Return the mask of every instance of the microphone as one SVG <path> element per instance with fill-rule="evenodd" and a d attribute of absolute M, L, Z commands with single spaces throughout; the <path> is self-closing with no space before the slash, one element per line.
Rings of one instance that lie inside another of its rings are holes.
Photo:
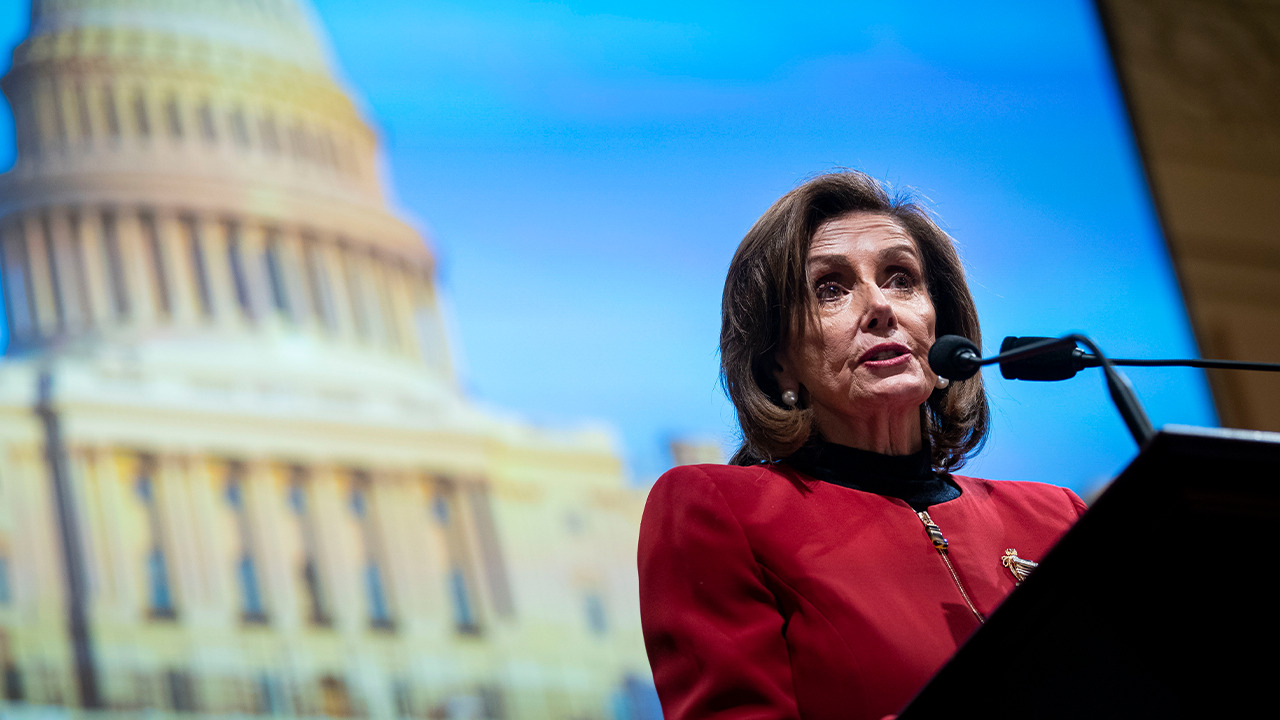
<path fill-rule="evenodd" d="M 999 360 L 1002 377 L 1006 379 L 1041 381 L 1054 381 L 1068 379 L 1075 376 L 1078 371 L 1087 367 L 1094 367 L 1100 364 L 1096 356 L 1088 355 L 1073 342 L 1050 344 L 1046 349 L 1033 355 Z M 1044 337 L 1010 337 L 1005 338 L 1000 347 L 1000 355 L 1003 356 L 1026 346 L 1056 339 Z"/>
<path fill-rule="evenodd" d="M 944 335 L 936 340 L 928 355 L 928 362 L 931 368 L 937 375 L 952 380 L 966 380 L 976 374 L 982 363 L 978 347 L 969 339 L 956 335 Z"/>
<path fill-rule="evenodd" d="M 1079 370 L 1101 366 L 1103 362 L 1099 355 L 1089 353 L 1075 346 L 1075 340 L 1062 343 L 1056 339 L 1043 337 L 1019 337 L 1009 336 L 1002 342 L 999 355 L 978 361 L 983 365 L 996 361 L 1000 364 L 1002 376 L 1007 379 L 1039 381 L 1056 381 L 1072 378 Z M 1203 359 L 1130 359 L 1108 358 L 1109 364 L 1116 366 L 1157 367 L 1182 367 L 1280 372 L 1280 364 L 1246 361 Z"/>
<path fill-rule="evenodd" d="M 1076 374 L 1078 361 L 1081 369 L 1088 360 L 1102 367 L 1111 398 L 1140 448 L 1155 434 L 1155 430 L 1138 400 L 1130 383 L 1101 352 L 1095 343 L 1085 335 L 1070 334 L 1060 338 L 1010 338 L 1003 341 L 1000 355 L 982 359 L 975 344 L 961 336 L 945 335 L 938 339 L 930 350 L 928 360 L 934 373 L 951 380 L 964 380 L 974 376 L 980 366 L 999 362 L 1006 377 L 1011 377 L 1010 373 L 1026 374 L 1023 379 L 1053 380 L 1070 378 Z M 1077 343 L 1087 345 L 1094 353 L 1088 357 L 1076 347 Z M 1033 363 L 1042 355 L 1048 355 L 1049 359 Z"/>

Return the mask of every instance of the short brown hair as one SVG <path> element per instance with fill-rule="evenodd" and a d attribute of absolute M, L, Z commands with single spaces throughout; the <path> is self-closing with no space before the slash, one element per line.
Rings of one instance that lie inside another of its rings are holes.
<path fill-rule="evenodd" d="M 912 237 L 922 258 L 926 285 L 936 314 L 935 333 L 961 335 L 982 347 L 978 318 L 953 241 L 909 195 L 890 196 L 879 182 L 860 172 L 844 171 L 821 175 L 799 186 L 774 203 L 746 234 L 730 265 L 723 295 L 720 345 L 722 382 L 735 407 L 744 442 L 731 462 L 742 465 L 776 461 L 788 457 L 818 435 L 812 409 L 784 407 L 774 373 L 777 356 L 791 339 L 804 331 L 814 316 L 813 294 L 806 277 L 806 260 L 813 235 L 824 222 L 855 212 L 879 213 L 894 219 Z M 934 467 L 944 471 L 956 469 L 981 446 L 987 432 L 989 411 L 980 373 L 968 380 L 952 382 L 946 390 L 935 390 L 922 408 L 925 432 Z"/>

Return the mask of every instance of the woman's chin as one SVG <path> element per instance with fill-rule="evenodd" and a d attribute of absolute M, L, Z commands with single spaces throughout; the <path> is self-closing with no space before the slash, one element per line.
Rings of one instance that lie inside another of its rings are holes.
<path fill-rule="evenodd" d="M 862 402 L 874 407 L 887 409 L 898 408 L 904 411 L 913 409 L 927 401 L 934 388 L 933 384 L 919 376 L 902 375 L 883 379 L 866 389 Z"/>

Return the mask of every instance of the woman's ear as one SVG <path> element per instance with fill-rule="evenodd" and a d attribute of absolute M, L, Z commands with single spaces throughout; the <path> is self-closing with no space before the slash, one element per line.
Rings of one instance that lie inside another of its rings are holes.
<path fill-rule="evenodd" d="M 785 354 L 781 353 L 776 355 L 773 364 L 773 375 L 778 387 L 779 394 L 789 391 L 798 393 L 800 386 L 799 382 L 790 370 L 791 364 L 789 359 Z"/>

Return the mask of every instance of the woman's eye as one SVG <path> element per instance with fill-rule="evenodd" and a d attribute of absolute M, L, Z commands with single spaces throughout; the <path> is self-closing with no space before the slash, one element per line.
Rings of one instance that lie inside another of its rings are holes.
<path fill-rule="evenodd" d="M 815 295 L 819 302 L 830 302 L 839 298 L 844 294 L 844 289 L 838 284 L 834 282 L 822 282 L 815 289 Z"/>
<path fill-rule="evenodd" d="M 896 289 L 911 289 L 916 285 L 914 276 L 906 272 L 897 272 L 892 275 L 887 283 L 887 286 Z"/>

